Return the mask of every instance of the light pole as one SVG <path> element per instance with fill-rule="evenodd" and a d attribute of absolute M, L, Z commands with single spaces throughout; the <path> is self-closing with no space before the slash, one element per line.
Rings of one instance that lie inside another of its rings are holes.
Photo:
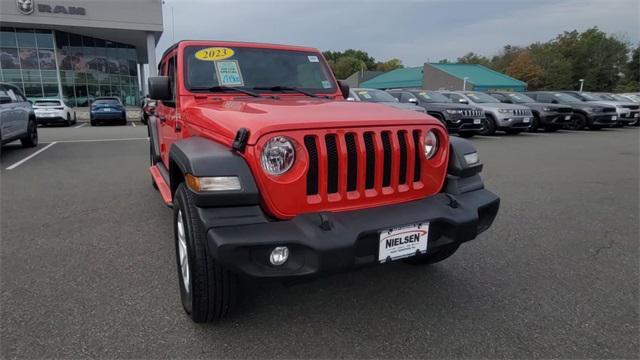
<path fill-rule="evenodd" d="M 579 79 L 580 83 L 580 87 L 579 91 L 581 92 L 583 91 L 584 79 Z"/>
<path fill-rule="evenodd" d="M 466 91 L 466 86 L 468 78 L 469 79 L 468 77 L 464 77 L 463 80 L 463 89 L 461 90 Z"/>

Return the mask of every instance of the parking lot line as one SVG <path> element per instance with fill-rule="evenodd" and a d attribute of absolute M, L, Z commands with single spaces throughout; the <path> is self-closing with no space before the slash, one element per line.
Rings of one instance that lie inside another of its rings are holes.
<path fill-rule="evenodd" d="M 57 143 L 58 142 L 52 142 L 41 149 L 28 156 L 21 160 L 13 164 L 6 168 L 6 170 L 10 170 L 14 169 L 32 158 L 43 152 Z"/>
<path fill-rule="evenodd" d="M 135 122 L 132 121 L 131 123 L 132 127 L 136 127 Z"/>
<path fill-rule="evenodd" d="M 74 129 L 77 129 L 87 125 L 87 123 L 84 123 L 80 124 L 76 126 L 74 126 Z"/>
<path fill-rule="evenodd" d="M 58 143 L 73 143 L 94 142 L 101 142 L 122 141 L 127 141 L 144 140 L 148 140 L 148 137 L 138 137 L 140 138 L 135 138 L 105 139 L 97 139 L 75 140 L 63 140 L 55 141 Z"/>

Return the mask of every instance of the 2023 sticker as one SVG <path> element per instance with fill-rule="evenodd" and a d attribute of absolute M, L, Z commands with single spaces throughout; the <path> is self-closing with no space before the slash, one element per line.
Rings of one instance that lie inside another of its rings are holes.
<path fill-rule="evenodd" d="M 234 50 L 229 48 L 221 47 L 210 47 L 212 48 L 207 48 L 199 50 L 195 53 L 195 57 L 199 60 L 206 61 L 215 61 L 227 59 L 234 55 Z"/>

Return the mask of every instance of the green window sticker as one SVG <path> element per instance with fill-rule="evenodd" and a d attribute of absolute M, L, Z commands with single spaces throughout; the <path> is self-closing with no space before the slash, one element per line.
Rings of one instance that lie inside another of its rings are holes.
<path fill-rule="evenodd" d="M 224 86 L 244 86 L 243 79 L 240 70 L 239 65 L 237 60 L 227 60 L 223 61 L 215 61 L 219 85 Z"/>

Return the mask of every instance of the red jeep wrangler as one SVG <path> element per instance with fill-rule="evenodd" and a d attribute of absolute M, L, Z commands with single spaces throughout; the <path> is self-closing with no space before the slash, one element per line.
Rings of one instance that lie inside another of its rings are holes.
<path fill-rule="evenodd" d="M 151 175 L 166 204 L 173 207 L 177 266 L 183 307 L 195 322 L 207 322 L 223 317 L 235 302 L 238 277 L 297 279 L 401 259 L 418 264 L 431 264 L 451 256 L 463 242 L 469 241 L 490 227 L 499 209 L 499 197 L 484 189 L 479 173 L 482 167 L 475 149 L 468 141 L 448 136 L 442 124 L 430 116 L 373 103 L 345 101 L 349 88 L 335 79 L 320 51 L 312 48 L 266 44 L 211 41 L 182 41 L 167 49 L 159 65 L 160 76 L 149 78 L 150 97 L 158 100 L 156 112 L 149 120 Z"/>

